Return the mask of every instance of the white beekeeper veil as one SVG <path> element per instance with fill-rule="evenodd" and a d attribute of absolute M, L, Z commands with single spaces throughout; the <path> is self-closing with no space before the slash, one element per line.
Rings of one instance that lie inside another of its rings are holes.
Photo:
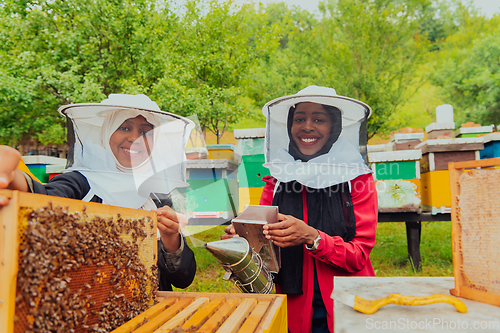
<path fill-rule="evenodd" d="M 372 173 L 366 163 L 366 120 L 371 114 L 371 109 L 367 104 L 351 98 L 337 95 L 333 88 L 321 87 L 312 85 L 293 95 L 281 97 L 268 102 L 263 108 L 263 113 L 266 117 L 265 156 L 265 167 L 269 168 L 271 175 L 281 182 L 289 182 L 295 180 L 305 186 L 318 189 L 349 181 L 363 174 Z M 310 102 L 332 107 L 339 116 L 335 118 L 332 114 L 332 130 L 329 145 L 324 144 L 324 151 L 308 157 L 302 154 L 290 151 L 294 149 L 294 144 L 289 136 L 289 116 L 291 109 L 301 102 Z M 364 152 L 365 158 L 360 152 Z"/>
<path fill-rule="evenodd" d="M 106 99 L 100 103 L 70 104 L 59 108 L 59 112 L 67 117 L 68 125 L 68 143 L 70 147 L 68 155 L 68 169 L 64 171 L 78 171 L 86 177 L 90 185 L 91 189 L 86 199 L 90 200 L 93 195 L 97 195 L 106 203 L 118 206 L 133 208 L 156 208 L 147 204 L 151 193 L 168 193 L 175 188 L 187 186 L 186 180 L 185 163 L 186 159 L 184 149 L 194 124 L 191 120 L 160 110 L 157 104 L 144 95 L 112 94 Z M 152 125 L 151 144 L 148 157 L 138 165 L 124 166 L 117 160 L 110 147 L 110 136 L 128 119 L 134 118 L 140 115 L 144 117 L 148 123 Z"/>

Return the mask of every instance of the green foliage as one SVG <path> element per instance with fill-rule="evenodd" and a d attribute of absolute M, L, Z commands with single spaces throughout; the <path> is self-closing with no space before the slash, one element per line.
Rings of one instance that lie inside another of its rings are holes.
<path fill-rule="evenodd" d="M 229 124 L 235 122 L 245 114 L 242 99 L 245 93 L 242 81 L 250 68 L 257 64 L 258 57 L 277 47 L 277 35 L 273 28 L 267 26 L 264 16 L 258 13 L 250 6 L 234 7 L 231 1 L 227 2 L 212 1 L 207 4 L 189 0 L 185 6 L 186 12 L 179 23 L 183 28 L 176 32 L 176 36 L 170 47 L 169 58 L 170 62 L 166 73 L 153 88 L 153 97 L 171 111 L 186 115 L 197 113 L 203 130 L 208 129 L 217 136 L 218 142 Z"/>
<path fill-rule="evenodd" d="M 470 17 L 466 23 L 457 34 L 449 37 L 443 45 L 443 52 L 439 55 L 436 67 L 436 71 L 432 77 L 434 83 L 442 88 L 443 95 L 454 103 L 455 111 L 455 120 L 458 124 L 470 121 L 485 125 L 500 123 L 500 61 L 500 17 L 496 16 L 489 20 L 482 17 Z"/>
<path fill-rule="evenodd" d="M 378 132 L 387 132 L 391 129 L 388 125 L 398 107 L 404 103 L 407 89 L 415 89 L 418 85 L 419 78 L 415 77 L 418 66 L 425 62 L 429 44 L 419 31 L 420 22 L 429 14 L 425 9 L 431 2 L 426 0 L 392 1 L 332 0 L 320 6 L 324 16 L 319 33 L 322 47 L 319 51 L 327 74 L 323 84 L 335 87 L 339 94 L 356 98 L 369 104 L 374 112 L 368 123 L 369 138 Z"/>
<path fill-rule="evenodd" d="M 488 19 L 478 15 L 474 8 L 464 6 L 457 0 L 327 0 L 319 6 L 323 16 L 319 18 L 296 6 L 290 7 L 283 3 L 238 6 L 231 1 L 189 0 L 179 12 L 172 9 L 174 4 L 168 0 L 111 1 L 107 0 L 0 0 L 0 143 L 14 145 L 34 137 L 46 144 L 62 142 L 64 133 L 65 121 L 56 111 L 62 104 L 100 101 L 111 93 L 145 93 L 157 102 L 162 109 L 184 115 L 198 115 L 203 131 L 213 131 L 219 142 L 226 129 L 238 126 L 261 127 L 266 123 L 260 112 L 265 103 L 279 96 L 293 94 L 311 84 L 334 87 L 339 94 L 359 99 L 369 104 L 374 112 L 368 124 L 369 137 L 406 126 L 423 127 L 428 124 L 435 106 L 441 103 L 454 104 L 457 122 L 470 121 L 482 123 L 500 123 L 499 101 L 499 16 Z"/>
<path fill-rule="evenodd" d="M 55 128 L 66 125 L 56 111 L 58 106 L 69 103 L 88 102 L 98 102 L 110 93 L 125 92 L 146 92 L 157 78 L 163 63 L 154 56 L 160 45 L 159 36 L 165 33 L 169 17 L 164 15 L 161 19 L 153 1 L 143 0 L 132 2 L 97 0 L 93 1 L 61 0 L 39 1 L 7 1 L 0 9 L 0 53 L 2 61 L 0 65 L 0 87 L 3 97 L 0 101 L 2 131 L 0 136 L 13 142 L 30 137 L 37 137 L 55 142 L 62 140 L 56 136 L 63 133 Z M 16 122 L 23 124 L 19 128 L 7 130 L 7 126 Z"/>

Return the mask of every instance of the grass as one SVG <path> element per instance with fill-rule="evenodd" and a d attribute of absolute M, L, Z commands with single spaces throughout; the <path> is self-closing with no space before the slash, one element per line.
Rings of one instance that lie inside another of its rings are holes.
<path fill-rule="evenodd" d="M 451 222 L 423 222 L 421 238 L 421 272 L 414 272 L 412 264 L 408 258 L 405 223 L 378 223 L 376 243 L 371 253 L 370 258 L 377 276 L 385 277 L 390 276 L 453 276 L 451 241 Z M 198 267 L 197 273 L 193 284 L 183 291 L 200 292 L 237 292 L 237 288 L 230 282 L 221 280 L 225 271 L 213 256 L 203 247 L 203 243 L 219 240 L 225 226 L 208 227 L 194 226 L 187 226 L 186 231 L 189 246 L 194 250 Z M 173 288 L 178 291 L 182 290 Z"/>

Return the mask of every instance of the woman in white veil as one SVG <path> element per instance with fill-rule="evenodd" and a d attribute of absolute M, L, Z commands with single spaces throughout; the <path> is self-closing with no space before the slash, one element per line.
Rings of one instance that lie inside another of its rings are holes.
<path fill-rule="evenodd" d="M 0 161 L 4 162 L 0 168 L 0 187 L 101 203 L 130 208 L 157 210 L 158 222 L 158 261 L 160 290 L 172 290 L 172 285 L 182 289 L 189 286 L 193 280 L 196 270 L 196 264 L 193 252 L 187 245 L 179 229 L 180 216 L 170 207 L 172 203 L 168 200 L 159 200 L 155 193 L 168 194 L 173 188 L 186 186 L 185 177 L 185 159 L 184 148 L 190 132 L 194 125 L 190 120 L 160 110 L 158 106 L 145 95 L 133 95 L 113 94 L 100 103 L 63 105 L 58 111 L 68 118 L 68 141 L 70 148 L 68 156 L 68 167 L 63 174 L 55 177 L 45 185 L 38 183 L 16 168 L 20 158 L 18 151 L 4 145 L 0 150 Z M 7 203 L 6 199 L 0 197 L 0 207 Z"/>

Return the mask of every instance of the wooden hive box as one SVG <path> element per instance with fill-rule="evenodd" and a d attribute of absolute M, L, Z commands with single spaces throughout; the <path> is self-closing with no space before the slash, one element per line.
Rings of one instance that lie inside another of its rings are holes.
<path fill-rule="evenodd" d="M 0 190 L 0 193 L 10 198 L 9 204 L 0 210 L 0 332 L 5 333 L 32 331 L 36 332 L 65 331 L 83 332 L 98 331 L 105 332 L 117 327 L 149 308 L 153 303 L 158 284 L 156 263 L 157 259 L 156 212 L 130 209 L 24 192 Z"/>
<path fill-rule="evenodd" d="M 450 176 L 452 203 L 452 238 L 453 266 L 455 282 L 455 288 L 449 291 L 454 295 L 500 306 L 500 249 L 500 168 L 500 158 L 464 162 L 450 163 Z"/>
<path fill-rule="evenodd" d="M 369 160 L 373 171 L 377 189 L 378 202 L 379 212 L 421 212 L 420 177 L 420 168 L 419 161 L 421 157 L 421 150 L 400 150 L 396 151 L 375 152 L 369 153 Z"/>
<path fill-rule="evenodd" d="M 484 143 L 484 150 L 480 151 L 480 158 L 482 159 L 495 158 L 500 157 L 500 132 L 496 132 L 487 135 L 483 137 Z"/>
<path fill-rule="evenodd" d="M 159 303 L 120 327 L 112 333 L 145 332 L 217 332 L 222 333 L 245 332 L 257 332 L 284 333 L 288 332 L 287 318 L 286 295 L 208 293 L 175 292 L 157 292 Z"/>
<path fill-rule="evenodd" d="M 451 199 L 449 178 L 448 163 L 480 159 L 479 151 L 484 148 L 483 138 L 457 138 L 455 139 L 442 139 L 426 140 L 415 147 L 422 150 L 422 157 L 420 161 L 422 194 L 422 210 L 430 212 L 433 214 L 442 213 L 449 213 L 451 210 Z"/>

